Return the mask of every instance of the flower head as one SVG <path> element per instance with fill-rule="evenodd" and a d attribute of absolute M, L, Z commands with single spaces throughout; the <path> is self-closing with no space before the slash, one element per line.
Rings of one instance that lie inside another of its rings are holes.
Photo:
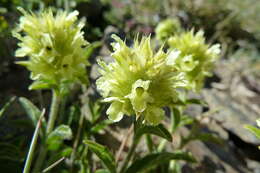
<path fill-rule="evenodd" d="M 157 26 L 155 30 L 156 36 L 157 39 L 161 41 L 165 41 L 167 39 L 171 36 L 175 35 L 175 34 L 180 32 L 181 28 L 181 25 L 178 19 L 176 18 L 172 19 L 166 19 L 160 22 Z"/>
<path fill-rule="evenodd" d="M 85 75 L 86 77 L 86 72 L 85 68 L 88 63 L 84 55 L 86 50 L 87 41 L 84 41 L 82 29 L 84 25 L 83 21 L 77 23 L 77 18 L 78 12 L 76 11 L 69 13 L 62 11 L 58 11 L 56 15 L 49 9 L 36 14 L 27 12 L 22 9 L 20 9 L 23 15 L 20 19 L 19 25 L 13 32 L 13 36 L 20 40 L 19 47 L 15 54 L 18 57 L 24 57 L 28 55 L 29 59 L 25 61 L 18 61 L 17 63 L 24 66 L 31 71 L 31 79 L 36 81 L 30 86 L 30 89 L 49 88 L 60 89 L 62 86 L 79 81 L 86 82 Z"/>
<path fill-rule="evenodd" d="M 187 87 L 195 91 L 199 91 L 202 87 L 204 82 L 204 78 L 211 75 L 211 71 L 215 62 L 219 56 L 220 52 L 220 45 L 218 44 L 211 46 L 205 43 L 205 39 L 203 35 L 204 33 L 200 31 L 196 33 L 192 30 L 191 31 L 182 33 L 183 34 L 172 36 L 174 37 L 169 38 L 168 43 L 171 48 L 175 50 L 172 60 L 171 64 L 175 66 L 180 71 L 184 72 L 185 77 L 188 81 L 188 85 Z"/>
<path fill-rule="evenodd" d="M 111 102 L 111 104 L 107 111 L 109 118 L 115 121 L 119 121 L 124 114 L 129 115 L 135 114 L 138 115 L 142 114 L 147 122 L 151 124 L 158 124 L 163 119 L 164 115 L 163 107 L 173 104 L 178 98 L 176 88 L 184 86 L 185 82 L 180 73 L 171 65 L 167 63 L 171 60 L 170 53 L 164 53 L 161 47 L 156 54 L 153 52 L 150 44 L 150 37 L 145 37 L 139 42 L 137 38 L 134 42 L 133 47 L 128 47 L 120 38 L 115 35 L 111 36 L 116 40 L 116 43 L 112 44 L 114 51 L 111 55 L 114 60 L 115 61 L 108 64 L 102 61 L 99 61 L 101 77 L 97 81 L 97 87 L 106 102 Z"/>

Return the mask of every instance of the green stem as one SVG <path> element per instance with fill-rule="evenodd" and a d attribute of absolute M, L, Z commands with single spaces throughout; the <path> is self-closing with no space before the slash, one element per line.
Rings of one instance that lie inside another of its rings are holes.
<path fill-rule="evenodd" d="M 174 122 L 174 114 L 172 108 L 171 110 L 171 115 L 170 113 L 171 118 L 171 122 L 169 132 L 172 134 L 175 130 L 176 128 Z M 160 143 L 157 150 L 160 152 L 162 152 L 167 142 L 167 140 L 163 139 Z"/>
<path fill-rule="evenodd" d="M 84 122 L 84 115 L 82 114 L 80 114 L 80 117 L 79 124 L 75 140 L 73 144 L 73 150 L 71 155 L 71 159 L 70 157 L 72 165 L 71 168 L 71 172 L 73 172 L 74 166 L 74 161 L 76 157 L 76 153 L 78 145 L 80 140 L 81 134 L 81 130 L 85 128 L 83 128 Z"/>
<path fill-rule="evenodd" d="M 138 130 L 135 128 L 138 128 L 138 124 L 137 126 L 138 120 L 137 122 L 135 116 L 134 119 L 134 129 L 133 142 L 128 153 L 127 154 L 126 158 L 125 159 L 119 172 L 120 173 L 124 173 L 128 165 L 131 160 L 132 157 L 139 142 L 141 138 L 142 137 L 136 137 L 136 133 L 134 133 Z M 139 117 L 138 115 L 137 117 Z"/>
<path fill-rule="evenodd" d="M 133 155 L 139 141 L 139 140 L 136 141 L 134 140 L 130 149 L 128 153 L 127 154 L 126 158 L 123 163 L 121 170 L 120 169 L 119 173 L 124 173 Z"/>
<path fill-rule="evenodd" d="M 51 131 L 52 133 L 52 131 L 54 127 L 56 118 L 57 118 L 60 102 L 60 98 L 58 94 L 58 93 L 53 90 L 52 100 L 52 104 L 51 105 L 49 117 L 46 132 L 46 138 Z M 34 173 L 38 173 L 41 168 L 42 168 L 43 162 L 45 160 L 47 153 L 47 149 L 44 141 L 44 143 L 41 148 L 37 161 L 35 165 L 34 171 L 33 171 Z"/>
<path fill-rule="evenodd" d="M 31 165 L 33 158 L 37 142 L 37 141 L 39 134 L 40 131 L 39 130 L 41 126 L 41 120 L 45 112 L 45 111 L 44 109 L 39 119 L 35 130 L 34 133 L 31 143 L 29 151 L 27 157 L 25 165 L 23 172 L 24 173 L 29 173 L 31 166 Z"/>
<path fill-rule="evenodd" d="M 154 149 L 153 141 L 152 140 L 151 135 L 147 134 L 146 135 L 146 141 L 149 152 L 152 153 Z"/>
<path fill-rule="evenodd" d="M 53 95 L 51 109 L 48 122 L 47 127 L 46 133 L 47 135 L 53 130 L 55 123 L 55 121 L 57 117 L 59 109 L 60 102 L 60 98 L 58 94 L 56 93 L 58 92 L 53 91 Z"/>

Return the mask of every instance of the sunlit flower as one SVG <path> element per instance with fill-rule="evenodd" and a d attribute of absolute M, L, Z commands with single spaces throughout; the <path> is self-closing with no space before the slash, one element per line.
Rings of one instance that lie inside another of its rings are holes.
<path fill-rule="evenodd" d="M 164 118 L 164 112 L 163 107 L 173 104 L 178 99 L 178 95 L 176 88 L 181 87 L 186 85 L 181 74 L 171 65 L 166 63 L 171 61 L 171 53 L 166 53 L 160 48 L 157 53 L 153 53 L 150 43 L 150 37 L 145 37 L 139 42 L 137 38 L 134 42 L 133 47 L 128 47 L 120 38 L 115 35 L 111 36 L 116 40 L 116 43 L 112 44 L 114 51 L 111 55 L 114 60 L 115 61 L 108 64 L 102 61 L 99 61 L 101 77 L 97 81 L 97 87 L 106 102 L 111 102 L 111 104 L 107 111 L 109 118 L 115 121 L 119 121 L 124 114 L 129 115 L 135 114 L 144 116 L 145 121 L 151 124 L 157 124 Z"/>
<path fill-rule="evenodd" d="M 175 50 L 173 57 L 171 64 L 175 66 L 179 70 L 185 73 L 185 77 L 188 81 L 188 85 L 187 87 L 195 91 L 199 91 L 202 87 L 206 76 L 210 76 L 214 63 L 218 59 L 220 52 L 220 45 L 216 44 L 211 46 L 205 43 L 205 39 L 202 30 L 194 34 L 194 30 L 190 30 L 192 31 L 181 33 L 183 34 L 172 36 L 174 37 L 169 38 L 168 43 L 171 48 Z"/>
<path fill-rule="evenodd" d="M 35 89 L 50 88 L 59 89 L 70 83 L 79 82 L 86 82 L 86 72 L 85 68 L 88 63 L 85 54 L 87 42 L 84 39 L 82 29 L 84 25 L 84 21 L 77 22 L 77 18 L 78 12 L 76 11 L 69 13 L 62 11 L 58 11 L 56 15 L 54 15 L 51 9 L 43 11 L 39 13 L 29 13 L 19 8 L 23 15 L 20 19 L 19 25 L 13 32 L 14 37 L 20 40 L 19 47 L 14 56 L 21 57 L 29 56 L 28 60 L 24 61 L 19 61 L 16 63 L 24 66 L 31 71 L 31 79 L 35 81 L 30 87 L 30 89 Z"/>

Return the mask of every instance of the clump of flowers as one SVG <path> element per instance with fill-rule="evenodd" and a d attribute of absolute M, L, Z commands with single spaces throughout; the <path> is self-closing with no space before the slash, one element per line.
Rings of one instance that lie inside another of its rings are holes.
<path fill-rule="evenodd" d="M 101 77 L 97 81 L 97 87 L 106 102 L 111 102 L 111 104 L 107 111 L 109 118 L 115 121 L 119 121 L 124 114 L 129 115 L 143 115 L 146 122 L 155 125 L 159 123 L 164 118 L 164 111 L 162 107 L 169 106 L 178 100 L 178 94 L 176 90 L 178 88 L 186 85 L 182 75 L 173 65 L 168 63 L 172 61 L 172 52 L 165 53 L 161 48 L 155 54 L 152 50 L 150 43 L 150 37 L 144 37 L 140 42 L 136 38 L 132 47 L 128 47 L 120 38 L 115 35 L 111 36 L 116 40 L 116 43 L 112 44 L 114 51 L 111 55 L 114 60 L 115 61 L 108 64 L 102 61 L 99 61 Z"/>
<path fill-rule="evenodd" d="M 69 13 L 62 11 L 58 11 L 56 15 L 54 15 L 51 9 L 38 13 L 29 13 L 20 8 L 23 15 L 20 19 L 18 26 L 13 32 L 14 37 L 20 40 L 19 47 L 15 54 L 18 57 L 22 57 L 29 56 L 28 60 L 23 61 L 19 61 L 16 63 L 24 66 L 31 71 L 31 79 L 35 81 L 30 87 L 30 89 L 40 89 L 44 88 L 59 89 L 66 88 L 67 84 L 78 82 L 86 82 L 86 65 L 88 65 L 85 54 L 86 48 L 88 42 L 84 39 L 82 29 L 84 26 L 84 21 L 77 22 L 77 18 L 78 12 L 76 11 Z"/>
<path fill-rule="evenodd" d="M 168 18 L 170 19 L 166 19 L 160 22 L 157 26 L 155 30 L 156 36 L 157 39 L 161 41 L 165 41 L 166 40 L 170 37 L 181 31 L 181 25 L 178 19 L 176 18 Z"/>
<path fill-rule="evenodd" d="M 168 43 L 170 47 L 175 50 L 175 58 L 173 58 L 173 62 L 171 62 L 178 70 L 182 71 L 185 75 L 185 79 L 188 80 L 188 84 L 187 88 L 191 89 L 194 91 L 199 91 L 202 87 L 206 76 L 210 76 L 214 63 L 218 59 L 220 52 L 220 45 L 216 44 L 211 46 L 205 43 L 205 40 L 203 31 L 198 31 L 196 34 L 192 29 L 191 31 L 182 33 L 183 34 L 172 36 L 174 37 L 169 38 Z"/>

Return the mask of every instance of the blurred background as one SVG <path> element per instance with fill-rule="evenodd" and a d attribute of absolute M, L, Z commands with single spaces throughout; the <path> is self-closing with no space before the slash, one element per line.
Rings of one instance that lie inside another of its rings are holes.
<path fill-rule="evenodd" d="M 21 14 L 17 11 L 17 7 L 21 7 L 27 10 L 36 11 L 49 6 L 55 10 L 64 9 L 69 11 L 78 10 L 81 18 L 86 18 L 86 24 L 84 28 L 85 38 L 91 43 L 96 43 L 91 53 L 89 71 L 92 91 L 96 89 L 94 82 L 98 76 L 95 63 L 97 57 L 108 57 L 110 53 L 111 34 L 115 33 L 129 42 L 139 33 L 139 35 L 151 35 L 157 45 L 155 38 L 155 29 L 158 24 L 165 19 L 171 19 L 178 20 L 182 29 L 188 30 L 193 28 L 196 32 L 200 29 L 204 30 L 207 43 L 220 43 L 222 48 L 221 57 L 215 67 L 213 76 L 207 79 L 202 93 L 195 97 L 202 98 L 209 104 L 209 108 L 198 106 L 191 107 L 187 110 L 189 114 L 195 116 L 210 109 L 213 115 L 205 122 L 207 129 L 216 132 L 221 138 L 225 139 L 227 145 L 221 147 L 210 143 L 193 142 L 188 146 L 195 156 L 200 158 L 201 165 L 195 168 L 187 166 L 183 168 L 183 172 L 232 173 L 260 173 L 260 153 L 256 146 L 260 143 L 256 138 L 243 128 L 244 124 L 255 125 L 255 120 L 260 117 L 260 0 L 255 0 L 55 0 L 0 0 L 0 108 L 14 96 L 30 98 L 37 105 L 47 105 L 51 94 L 47 91 L 39 92 L 27 90 L 30 84 L 29 73 L 26 69 L 15 64 L 16 59 L 13 54 L 17 48 L 17 40 L 13 38 L 11 32 L 17 24 Z M 11 109 L 8 109 L 4 116 L 0 116 L 0 170 L 4 172 L 21 172 L 34 128 L 28 123 L 26 114 L 17 101 L 13 101 Z M 76 90 L 68 103 L 72 102 L 78 98 Z M 96 94 L 92 98 L 99 98 Z"/>

